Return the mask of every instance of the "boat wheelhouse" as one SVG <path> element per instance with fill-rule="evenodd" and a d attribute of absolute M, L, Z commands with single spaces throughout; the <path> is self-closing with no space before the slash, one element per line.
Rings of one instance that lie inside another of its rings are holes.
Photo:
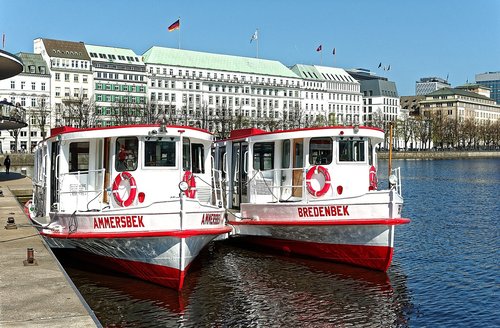
<path fill-rule="evenodd" d="M 212 155 L 213 136 L 206 131 L 189 127 L 156 125 L 136 125 L 104 128 L 81 129 L 65 127 L 53 129 L 50 137 L 39 144 L 36 150 L 33 183 L 34 189 L 32 203 L 29 207 L 29 215 L 51 248 L 70 249 L 102 266 L 171 288 L 182 289 L 185 274 L 193 260 L 210 241 L 230 230 L 225 224 L 221 190 L 218 186 L 218 174 L 214 171 Z"/>
<path fill-rule="evenodd" d="M 377 270 L 386 271 L 391 263 L 394 246 L 394 233 L 396 225 L 408 223 L 408 219 L 401 218 L 402 200 L 399 168 L 392 171 L 390 188 L 380 191 L 377 179 L 377 157 L 375 146 L 383 141 L 384 132 L 378 128 L 353 126 L 335 126 L 270 132 L 254 129 L 232 131 L 230 138 L 216 143 L 216 166 L 221 169 L 226 182 L 224 187 L 228 210 L 228 222 L 233 228 L 232 236 L 243 238 L 248 242 L 296 254 L 351 264 Z"/>

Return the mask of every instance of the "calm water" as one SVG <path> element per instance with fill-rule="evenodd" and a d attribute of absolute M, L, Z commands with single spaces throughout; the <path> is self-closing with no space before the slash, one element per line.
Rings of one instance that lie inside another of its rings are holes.
<path fill-rule="evenodd" d="M 214 243 L 204 250 L 188 276 L 185 290 L 181 293 L 123 276 L 114 276 L 65 261 L 67 271 L 102 324 L 107 327 L 355 327 L 500 327 L 499 310 L 499 234 L 498 221 L 500 217 L 500 159 L 480 160 L 394 161 L 393 166 L 401 166 L 403 178 L 403 192 L 405 199 L 404 216 L 412 219 L 411 223 L 396 229 L 396 247 L 393 263 L 387 274 L 336 264 L 285 256 L 227 243 Z M 382 162 L 379 172 L 387 172 L 387 163 Z"/>

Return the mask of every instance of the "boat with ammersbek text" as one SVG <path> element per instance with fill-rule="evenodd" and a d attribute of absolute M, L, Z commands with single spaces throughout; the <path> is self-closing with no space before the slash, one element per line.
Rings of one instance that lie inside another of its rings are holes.
<path fill-rule="evenodd" d="M 216 142 L 216 166 L 221 170 L 226 182 L 224 186 L 228 209 L 228 224 L 233 227 L 232 236 L 242 238 L 247 242 L 300 255 L 340 262 L 382 271 L 387 271 L 393 257 L 395 226 L 411 222 L 401 216 L 403 201 L 401 194 L 400 169 L 391 170 L 389 188 L 381 190 L 377 178 L 377 156 L 375 146 L 384 140 L 384 132 L 377 128 L 353 125 L 266 132 L 255 128 L 232 131 L 229 139 Z"/>
<path fill-rule="evenodd" d="M 102 266 L 158 284 L 176 289 L 182 289 L 186 271 L 202 249 L 216 237 L 227 234 L 230 229 L 225 223 L 221 189 L 217 188 L 218 174 L 213 169 L 211 151 L 213 144 L 213 136 L 205 130 L 181 126 L 167 126 L 163 125 L 141 125 L 83 129 L 64 127 L 53 129 L 50 137 L 40 143 L 36 150 L 33 183 L 34 188 L 32 202 L 28 207 L 29 215 L 50 247 L 75 251 Z"/>

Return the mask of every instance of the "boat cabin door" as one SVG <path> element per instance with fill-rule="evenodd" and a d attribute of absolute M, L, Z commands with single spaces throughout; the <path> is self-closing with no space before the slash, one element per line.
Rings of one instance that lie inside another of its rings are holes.
<path fill-rule="evenodd" d="M 51 206 L 59 203 L 59 170 L 60 172 L 59 163 L 59 159 L 60 145 L 58 141 L 54 141 L 52 144 L 50 158 L 51 167 L 50 190 L 50 202 Z"/>
<path fill-rule="evenodd" d="M 293 139 L 293 170 L 292 185 L 294 186 L 292 189 L 292 196 L 297 197 L 302 197 L 303 170 L 304 165 L 303 143 L 303 139 Z"/>
<path fill-rule="evenodd" d="M 248 143 L 244 142 L 236 142 L 231 146 L 233 147 L 232 152 L 231 170 L 230 170 L 232 177 L 232 208 L 239 209 L 241 203 L 248 202 L 248 188 L 247 183 L 248 179 L 247 175 L 248 151 Z"/>

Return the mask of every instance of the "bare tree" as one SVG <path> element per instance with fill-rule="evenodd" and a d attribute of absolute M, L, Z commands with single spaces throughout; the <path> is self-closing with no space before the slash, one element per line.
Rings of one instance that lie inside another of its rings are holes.
<path fill-rule="evenodd" d="M 39 130 L 41 134 L 42 139 L 45 139 L 47 135 L 47 126 L 50 126 L 50 121 L 51 111 L 45 98 L 37 99 L 37 107 L 32 107 L 30 111 L 31 115 L 31 122 L 34 122 L 33 126 Z"/>
<path fill-rule="evenodd" d="M 431 121 L 423 116 L 422 117 L 421 115 L 414 118 L 414 122 L 413 131 L 415 136 L 418 141 L 420 141 L 420 148 L 423 149 L 427 148 L 427 143 L 430 139 L 431 128 L 430 123 L 431 125 Z"/>
<path fill-rule="evenodd" d="M 407 150 L 408 148 L 408 143 L 413 135 L 414 133 L 414 123 L 413 119 L 406 114 L 401 116 L 401 118 L 397 120 L 396 127 L 396 136 L 404 142 L 404 149 Z"/>
<path fill-rule="evenodd" d="M 73 126 L 83 128 L 91 127 L 95 125 L 95 117 L 94 113 L 95 105 L 95 101 L 88 99 L 85 95 L 80 92 L 78 96 L 74 97 L 67 97 L 63 99 L 62 119 L 65 125 Z"/>

